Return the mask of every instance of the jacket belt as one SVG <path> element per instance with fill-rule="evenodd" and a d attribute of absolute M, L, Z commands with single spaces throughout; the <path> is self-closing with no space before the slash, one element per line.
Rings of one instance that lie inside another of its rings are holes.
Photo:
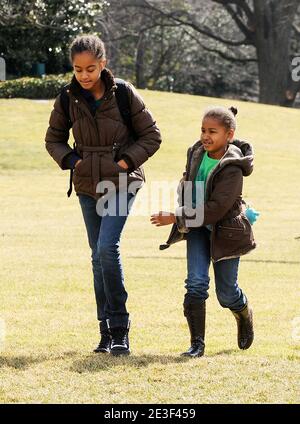
<path fill-rule="evenodd" d="M 105 153 L 110 152 L 116 149 L 117 145 L 118 144 L 115 144 L 107 146 L 88 146 L 77 144 L 76 146 L 78 150 L 89 152 L 94 152 Z"/>

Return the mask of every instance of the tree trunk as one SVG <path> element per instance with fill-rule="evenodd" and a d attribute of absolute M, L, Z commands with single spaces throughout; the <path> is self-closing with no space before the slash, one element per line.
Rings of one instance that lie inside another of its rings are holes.
<path fill-rule="evenodd" d="M 291 90 L 292 85 L 291 80 L 290 58 L 289 49 L 292 26 L 294 18 L 298 5 L 298 0 L 290 0 L 286 1 L 276 0 L 270 0 L 264 1 L 258 0 L 254 0 L 254 11 L 256 27 L 255 30 L 255 43 L 257 51 L 260 89 L 260 102 L 268 104 L 275 104 L 283 106 L 290 106 L 293 104 L 296 94 L 295 88 Z"/>
<path fill-rule="evenodd" d="M 140 33 L 137 45 L 136 59 L 135 68 L 136 80 L 136 84 L 137 88 L 143 89 L 147 87 L 147 84 L 145 74 L 145 62 L 144 57 L 146 48 L 145 41 L 145 37 L 144 33 Z"/>

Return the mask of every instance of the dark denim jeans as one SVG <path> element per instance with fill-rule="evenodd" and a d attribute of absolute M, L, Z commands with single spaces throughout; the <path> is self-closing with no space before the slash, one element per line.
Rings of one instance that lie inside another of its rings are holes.
<path fill-rule="evenodd" d="M 210 250 L 210 240 L 211 232 L 204 226 L 199 228 L 192 228 L 187 235 L 187 268 L 188 274 L 185 282 L 185 286 L 187 290 L 186 295 L 186 300 L 193 298 L 199 300 L 205 300 L 208 298 L 209 280 L 209 268 L 211 259 Z M 240 311 L 245 305 L 247 301 L 246 297 L 238 285 L 238 274 L 239 258 L 222 260 L 213 264 L 215 279 L 215 287 L 218 300 L 221 306 L 236 311 Z"/>
<path fill-rule="evenodd" d="M 109 319 L 111 327 L 127 326 L 129 315 L 126 308 L 126 301 L 128 296 L 124 286 L 124 277 L 120 254 L 120 237 L 129 213 L 129 209 L 128 204 L 132 205 L 134 195 L 130 193 L 118 193 L 112 198 L 116 203 L 115 216 L 106 215 L 102 217 L 98 215 L 96 209 L 97 201 L 90 196 L 79 194 L 78 196 L 87 232 L 88 240 L 92 253 L 91 257 L 94 280 L 94 287 L 97 306 L 97 316 L 99 321 Z M 127 216 L 121 216 L 124 212 L 124 206 L 127 212 Z"/>

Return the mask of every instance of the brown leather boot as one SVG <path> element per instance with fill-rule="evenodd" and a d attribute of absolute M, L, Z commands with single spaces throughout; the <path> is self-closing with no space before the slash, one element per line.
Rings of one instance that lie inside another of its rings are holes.
<path fill-rule="evenodd" d="M 247 303 L 244 308 L 240 311 L 231 311 L 236 319 L 237 323 L 238 335 L 237 333 L 238 347 L 243 350 L 248 349 L 251 345 L 254 339 L 253 320 L 253 314 L 252 309 Z"/>
<path fill-rule="evenodd" d="M 205 337 L 205 325 L 206 305 L 205 301 L 191 302 L 185 300 L 184 305 L 184 315 L 186 316 L 190 332 L 191 338 L 191 345 L 189 349 L 185 352 L 181 354 L 182 356 L 199 357 L 203 356 L 205 347 L 204 339 Z"/>

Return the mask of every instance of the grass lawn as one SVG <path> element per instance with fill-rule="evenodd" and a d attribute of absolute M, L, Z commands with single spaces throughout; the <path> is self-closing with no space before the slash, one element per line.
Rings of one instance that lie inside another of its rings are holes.
<path fill-rule="evenodd" d="M 139 202 L 143 203 L 150 183 L 161 180 L 174 181 L 180 178 L 185 162 L 187 148 L 199 137 L 203 109 L 210 104 L 236 105 L 239 109 L 237 138 L 249 140 L 255 148 L 255 173 L 245 180 L 244 197 L 262 214 L 254 227 L 258 248 L 241 260 L 239 282 L 252 304 L 255 315 L 255 342 L 248 351 L 239 351 L 236 342 L 236 325 L 232 314 L 218 305 L 214 291 L 213 274 L 208 302 L 206 357 L 189 360 L 178 355 L 189 346 L 189 335 L 182 309 L 186 268 L 184 243 L 179 243 L 165 251 L 158 251 L 158 245 L 166 240 L 170 228 L 152 228 L 148 216 L 131 216 L 123 234 L 122 249 L 127 288 L 129 293 L 128 306 L 132 320 L 131 339 L 132 355 L 127 358 L 117 358 L 90 353 L 98 341 L 98 329 L 90 263 L 90 255 L 84 225 L 76 194 L 67 199 L 69 173 L 60 170 L 44 149 L 44 137 L 53 101 L 0 100 L 0 182 L 1 204 L 0 239 L 0 403 L 296 403 L 300 401 L 300 328 L 296 328 L 296 318 L 300 316 L 300 142 L 300 110 L 185 95 L 144 91 L 142 95 L 157 119 L 163 138 L 162 148 L 145 166 L 148 183 L 140 194 Z"/>

